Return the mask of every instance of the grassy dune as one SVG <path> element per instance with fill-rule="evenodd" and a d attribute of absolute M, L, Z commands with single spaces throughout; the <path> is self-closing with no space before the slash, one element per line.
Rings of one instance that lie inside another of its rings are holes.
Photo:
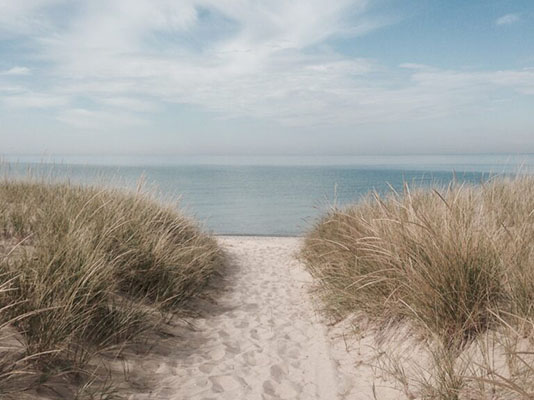
<path fill-rule="evenodd" d="M 0 398 L 14 392 L 13 398 L 19 398 L 17 393 L 61 377 L 61 381 L 86 387 L 88 365 L 96 353 L 113 348 L 119 348 L 153 326 L 153 315 L 180 310 L 185 301 L 198 293 L 221 263 L 221 255 L 215 240 L 204 234 L 189 220 L 181 215 L 171 205 L 162 205 L 145 193 L 128 193 L 118 190 L 34 181 L 15 181 L 6 179 L 0 182 L 0 347 Z"/>
<path fill-rule="evenodd" d="M 319 280 L 327 309 L 338 319 L 359 312 L 379 326 L 406 326 L 415 335 L 425 338 L 431 361 L 422 377 L 408 379 L 402 377 L 403 385 L 413 396 L 431 399 L 534 399 L 534 337 L 532 329 L 534 322 L 534 177 L 520 176 L 509 179 L 495 179 L 478 186 L 454 185 L 428 190 L 405 187 L 404 192 L 381 196 L 373 194 L 358 204 L 329 212 L 306 237 L 302 257 L 312 274 Z M 395 371 L 402 371 L 404 367 L 400 364 Z"/>

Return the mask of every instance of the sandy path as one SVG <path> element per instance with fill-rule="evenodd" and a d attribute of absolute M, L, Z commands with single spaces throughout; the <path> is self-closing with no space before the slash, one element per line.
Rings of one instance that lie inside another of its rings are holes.
<path fill-rule="evenodd" d="M 115 351 L 102 355 L 106 374 L 113 382 L 112 388 L 129 400 L 261 400 L 284 399 L 319 400 L 397 400 L 405 397 L 393 387 L 394 383 L 381 380 L 381 373 L 374 368 L 376 357 L 384 353 L 382 349 L 376 350 L 375 330 L 358 329 L 359 335 L 355 335 L 350 318 L 331 326 L 313 310 L 321 307 L 319 302 L 313 304 L 309 291 L 314 281 L 295 257 L 301 243 L 299 238 L 251 237 L 218 237 L 219 242 L 230 258 L 229 266 L 191 306 L 194 316 L 175 316 L 124 350 L 119 357 Z M 27 392 L 26 400 L 47 400 L 60 398 L 54 388 L 47 391 Z M 75 388 L 68 387 L 63 398 L 72 398 Z M 392 343 L 394 348 L 405 348 L 403 341 Z M 407 346 L 409 357 L 413 358 L 411 348 Z M 94 363 L 95 368 L 102 366 L 98 361 Z"/>
<path fill-rule="evenodd" d="M 217 309 L 207 316 L 195 319 L 196 333 L 186 341 L 175 365 L 160 366 L 160 376 L 165 375 L 161 368 L 172 369 L 167 371 L 171 377 L 159 382 L 159 390 L 152 392 L 150 398 L 189 399 L 193 400 L 224 399 L 310 399 L 337 400 L 336 374 L 334 365 L 329 355 L 325 328 L 318 321 L 308 297 L 307 288 L 310 278 L 294 258 L 294 253 L 298 246 L 298 238 L 220 237 L 220 243 L 227 251 L 232 261 L 232 266 L 227 279 L 228 286 L 218 301 Z"/>

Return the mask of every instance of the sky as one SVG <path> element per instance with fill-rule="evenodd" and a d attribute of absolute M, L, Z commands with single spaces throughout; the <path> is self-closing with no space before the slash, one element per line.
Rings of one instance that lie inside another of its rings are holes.
<path fill-rule="evenodd" d="M 523 0 L 178 0 L 0 0 L 0 154 L 106 154 L 193 155 L 253 154 L 314 155 L 496 153 L 534 153 L 534 0 Z"/>

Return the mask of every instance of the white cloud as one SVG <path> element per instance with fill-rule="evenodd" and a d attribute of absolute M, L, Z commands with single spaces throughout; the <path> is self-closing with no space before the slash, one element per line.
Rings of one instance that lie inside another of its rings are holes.
<path fill-rule="evenodd" d="M 67 105 L 69 101 L 67 97 L 53 94 L 29 92 L 24 91 L 19 93 L 4 95 L 6 96 L 0 96 L 0 101 L 6 106 L 14 108 L 55 108 Z"/>
<path fill-rule="evenodd" d="M 119 126 L 134 126 L 146 124 L 146 121 L 132 114 L 123 112 L 119 113 L 108 111 L 101 111 L 89 110 L 81 108 L 74 108 L 61 111 L 58 115 L 57 120 L 80 129 L 103 130 Z"/>
<path fill-rule="evenodd" d="M 47 93 L 35 94 L 29 87 L 24 94 L 11 94 L 3 99 L 6 104 L 19 107 L 63 107 L 56 117 L 62 122 L 79 127 L 104 128 L 108 125 L 139 125 L 146 121 L 147 116 L 138 117 L 136 113 L 157 112 L 161 103 L 190 104 L 231 117 L 255 117 L 288 125 L 310 127 L 319 125 L 342 126 L 364 123 L 430 118 L 482 106 L 492 91 L 501 90 L 528 95 L 534 93 L 534 72 L 530 70 L 484 71 L 452 71 L 411 63 L 402 64 L 397 68 L 387 68 L 372 60 L 351 57 L 337 53 L 324 43 L 327 39 L 341 35 L 362 35 L 383 25 L 388 18 L 368 17 L 368 0 L 341 0 L 329 3 L 322 0 L 272 0 L 268 1 L 244 0 L 98 0 L 76 3 L 77 10 L 65 24 L 45 12 L 49 6 L 58 4 L 59 0 L 32 0 L 27 3 L 0 0 L 0 5 L 11 7 L 12 20 L 27 21 L 11 28 L 15 33 L 20 25 L 39 33 L 32 39 L 40 58 L 49 66 L 41 86 L 47 86 Z M 71 99 L 88 100 L 82 109 Z M 118 112 L 102 111 L 101 107 L 111 107 Z M 35 26 L 47 26 L 44 32 Z"/>
<path fill-rule="evenodd" d="M 418 70 L 431 69 L 431 67 L 427 65 L 423 64 L 413 63 L 403 63 L 398 66 L 401 68 L 414 70 Z"/>
<path fill-rule="evenodd" d="M 519 14 L 515 14 L 511 13 L 507 14 L 500 17 L 495 21 L 496 25 L 500 26 L 503 25 L 509 25 L 517 22 L 521 19 L 520 18 Z"/>
<path fill-rule="evenodd" d="M 111 97 L 107 98 L 103 98 L 100 100 L 102 104 L 109 106 L 115 107 L 120 109 L 124 109 L 137 112 L 155 112 L 158 110 L 158 106 L 153 102 L 145 101 L 138 99 L 130 97 Z"/>
<path fill-rule="evenodd" d="M 66 2 L 68 0 L 26 0 L 22 1 L 4 0 L 0 0 L 0 38 L 5 33 L 18 35 L 22 34 L 33 35 L 50 29 L 55 24 L 42 16 L 42 11 L 48 7 Z"/>
<path fill-rule="evenodd" d="M 263 107 L 264 100 L 281 101 L 291 93 L 318 93 L 331 76 L 345 76 L 349 78 L 367 73 L 373 69 L 373 63 L 366 60 L 350 60 L 328 51 L 312 56 L 306 54 L 305 50 L 335 35 L 361 35 L 380 26 L 375 20 L 368 22 L 363 16 L 367 0 L 341 0 L 331 5 L 321 0 L 271 1 L 263 3 L 251 0 L 187 0 L 180 2 L 168 0 L 118 0 L 113 2 L 97 0 L 85 3 L 70 24 L 49 34 L 41 35 L 36 41 L 40 49 L 40 57 L 53 65 L 50 73 L 58 84 L 50 90 L 61 95 L 90 97 L 94 102 L 133 111 L 151 111 L 155 106 L 143 99 L 148 96 L 172 103 L 188 103 L 236 116 L 244 115 L 277 119 L 276 107 Z M 193 49 L 183 41 L 179 42 L 180 35 L 187 37 L 202 29 L 217 29 L 213 22 L 223 19 L 233 27 L 227 35 L 209 37 L 202 49 Z M 350 24 L 344 18 L 347 10 L 360 17 Z M 202 19 L 199 10 L 204 10 Z"/>
<path fill-rule="evenodd" d="M 31 74 L 31 70 L 26 67 L 22 67 L 16 66 L 4 71 L 0 71 L 0 75 L 10 75 L 14 76 L 29 75 Z"/>

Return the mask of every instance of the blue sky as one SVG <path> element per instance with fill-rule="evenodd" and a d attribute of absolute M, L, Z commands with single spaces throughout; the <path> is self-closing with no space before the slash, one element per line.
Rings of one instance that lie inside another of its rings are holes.
<path fill-rule="evenodd" d="M 530 0 L 413 0 L 339 0 L 332 2 L 321 0 L 90 0 L 0 0 L 0 153 L 9 154 L 369 154 L 534 152 L 534 2 Z"/>

